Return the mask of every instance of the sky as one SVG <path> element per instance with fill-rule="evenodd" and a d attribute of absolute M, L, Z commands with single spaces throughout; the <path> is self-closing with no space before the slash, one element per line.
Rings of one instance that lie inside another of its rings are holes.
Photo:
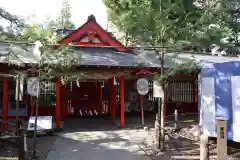
<path fill-rule="evenodd" d="M 52 20 L 56 18 L 60 10 L 62 3 L 65 0 L 0 0 L 0 7 L 5 8 L 9 13 L 17 15 L 26 18 L 31 22 L 35 23 L 36 22 L 41 22 L 45 20 L 48 15 Z M 89 15 L 91 14 L 95 15 L 97 21 L 102 27 L 106 29 L 107 27 L 107 10 L 105 6 L 102 1 L 104 0 L 68 0 L 72 8 L 72 20 L 75 24 L 77 28 L 78 27 L 85 23 Z M 2 21 L 1 24 L 5 23 L 6 24 L 7 23 Z"/>

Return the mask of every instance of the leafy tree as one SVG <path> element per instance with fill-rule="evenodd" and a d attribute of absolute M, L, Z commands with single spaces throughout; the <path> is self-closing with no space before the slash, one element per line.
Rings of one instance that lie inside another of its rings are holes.
<path fill-rule="evenodd" d="M 62 5 L 62 7 L 55 23 L 56 27 L 56 29 L 65 29 L 63 28 L 70 29 L 75 29 L 75 25 L 74 24 L 71 20 L 71 7 L 69 3 L 67 2 L 69 1 L 64 1 Z"/>
<path fill-rule="evenodd" d="M 14 75 L 18 80 L 20 75 L 27 77 L 28 75 L 28 70 L 23 70 L 22 67 L 35 68 L 38 70 L 38 76 L 40 80 L 40 89 L 46 89 L 52 85 L 45 82 L 57 77 L 61 77 L 62 84 L 66 84 L 67 80 L 73 76 L 68 72 L 71 72 L 75 66 L 75 65 L 79 64 L 78 62 L 72 54 L 72 47 L 62 46 L 56 49 L 54 46 L 49 46 L 48 43 L 56 44 L 58 35 L 54 34 L 54 30 L 52 28 L 53 24 L 50 20 L 50 22 L 44 25 L 38 24 L 27 25 L 21 26 L 17 25 L 18 32 L 14 32 L 11 28 L 7 30 L 2 27 L 0 31 L 0 43 L 10 43 L 7 49 L 8 53 L 7 63 L 16 67 L 20 67 L 18 69 L 12 70 L 10 74 Z M 24 57 L 27 57 L 34 52 L 30 47 L 29 49 L 29 43 L 33 43 L 34 41 L 39 45 L 41 51 L 38 55 L 42 58 L 36 63 L 35 63 Z M 35 134 L 33 144 L 34 144 L 33 153 L 33 157 L 36 158 L 36 134 Z M 11 14 L 4 14 L 6 19 L 14 22 L 15 20 L 11 19 Z M 18 126 L 20 117 L 16 116 L 16 126 Z M 39 94 L 38 102 L 43 100 Z M 43 45 L 44 46 L 40 46 L 40 43 L 35 41 L 42 41 Z M 16 111 L 18 111 L 19 105 L 16 106 Z M 35 123 L 36 125 L 37 118 L 35 118 Z M 20 43 L 18 40 L 24 41 Z M 1 9 L 0 11 L 0 17 L 1 15 Z M 36 111 L 36 117 L 38 116 Z M 38 107 L 35 108 L 38 110 Z"/>
<path fill-rule="evenodd" d="M 220 21 L 230 30 L 230 34 L 227 36 L 226 41 L 227 41 L 224 47 L 226 48 L 228 53 L 233 54 L 235 55 L 240 53 L 240 48 L 239 50 L 240 44 L 240 1 L 236 0 L 220 0 L 219 3 L 219 12 L 218 14 L 220 18 Z"/>
<path fill-rule="evenodd" d="M 219 12 L 215 12 L 216 4 L 212 3 L 210 4 L 200 1 L 197 5 L 195 0 L 132 0 L 128 1 L 120 0 L 113 1 L 109 0 L 103 0 L 108 9 L 109 18 L 113 25 L 128 35 L 128 39 L 139 44 L 146 45 L 170 47 L 174 49 L 190 49 L 196 51 L 202 51 L 208 49 L 213 44 L 221 45 L 222 43 L 221 39 L 229 35 L 230 30 L 219 22 Z"/>
<path fill-rule="evenodd" d="M 8 29 L 4 29 L 0 30 L 0 38 L 2 44 L 6 42 L 10 43 L 8 50 L 10 56 L 15 58 L 22 54 L 20 52 L 24 53 L 27 52 L 33 52 L 29 48 L 29 44 L 38 41 L 43 42 L 43 47 L 41 47 L 41 51 L 42 59 L 38 64 L 30 62 L 26 65 L 29 67 L 36 68 L 40 68 L 42 73 L 41 78 L 46 80 L 50 80 L 52 78 L 57 77 L 61 77 L 62 83 L 65 83 L 68 79 L 72 77 L 70 72 L 76 65 L 80 63 L 73 55 L 73 51 L 72 47 L 68 46 L 61 46 L 57 48 L 53 46 L 63 37 L 56 35 L 54 28 L 55 23 L 52 21 L 46 21 L 42 24 L 24 24 L 24 26 L 18 26 L 18 32 L 12 32 Z M 27 72 L 23 71 L 15 70 L 13 74 L 24 74 Z M 21 62 L 13 65 L 21 65 L 19 66 L 25 65 L 22 63 Z M 11 63 L 11 61 L 8 62 Z"/>
<path fill-rule="evenodd" d="M 163 98 L 165 94 L 166 81 L 168 77 L 175 74 L 177 70 L 189 72 L 189 67 L 196 63 L 191 62 L 191 63 L 188 62 L 181 65 L 174 66 L 170 69 L 164 72 L 164 48 L 174 47 L 174 49 L 181 48 L 186 45 L 194 46 L 192 42 L 193 37 L 197 37 L 196 30 L 199 30 L 200 20 L 204 11 L 203 9 L 194 5 L 194 0 L 127 0 L 129 1 L 121 0 L 103 0 L 108 9 L 109 18 L 113 25 L 128 35 L 128 39 L 138 44 L 143 45 L 151 46 L 157 54 L 161 53 L 161 74 L 156 77 L 161 83 L 160 84 L 163 89 Z M 164 111 L 164 105 L 162 102 L 161 111 L 161 126 L 164 127 L 163 113 Z M 157 49 L 157 45 L 161 47 L 161 50 Z M 164 134 L 163 128 L 160 133 Z"/>
<path fill-rule="evenodd" d="M 24 26 L 24 24 L 23 20 L 21 20 L 18 16 L 10 14 L 9 12 L 4 9 L 5 8 L 0 7 L 0 19 L 4 19 L 9 21 L 9 22 L 14 24 L 18 26 Z"/>
<path fill-rule="evenodd" d="M 15 35 L 19 35 L 21 30 L 25 25 L 24 21 L 17 16 L 15 15 L 13 15 L 7 11 L 3 8 L 0 7 L 0 19 L 3 19 L 9 22 L 10 24 L 11 25 L 6 28 L 5 28 L 1 26 L 0 27 L 0 40 L 12 39 L 16 39 L 18 37 Z"/>

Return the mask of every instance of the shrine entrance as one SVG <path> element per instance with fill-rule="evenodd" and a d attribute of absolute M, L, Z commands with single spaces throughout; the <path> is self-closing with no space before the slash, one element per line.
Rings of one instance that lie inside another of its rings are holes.
<path fill-rule="evenodd" d="M 71 106 L 69 112 L 70 115 L 79 116 L 95 116 L 106 115 L 107 113 L 106 107 L 104 107 L 103 94 L 103 86 L 101 82 L 80 82 L 78 86 L 76 82 L 72 82 L 72 91 L 71 95 L 72 95 L 70 99 L 71 99 Z"/>

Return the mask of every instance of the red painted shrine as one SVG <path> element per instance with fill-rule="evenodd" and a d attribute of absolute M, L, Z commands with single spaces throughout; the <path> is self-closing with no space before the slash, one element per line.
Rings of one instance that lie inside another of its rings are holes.
<path fill-rule="evenodd" d="M 145 65 L 139 65 L 147 62 L 148 57 L 144 58 L 134 51 L 126 47 L 118 41 L 109 33 L 100 26 L 96 21 L 94 16 L 89 16 L 87 22 L 77 29 L 68 33 L 59 43 L 64 44 L 75 44 L 80 46 L 75 48 L 75 53 L 81 56 L 81 66 L 79 66 L 79 72 L 83 75 L 79 82 L 74 80 L 63 86 L 57 78 L 55 82 L 49 82 L 49 89 L 41 91 L 39 99 L 39 115 L 46 116 L 52 116 L 56 117 L 56 128 L 60 128 L 60 121 L 65 120 L 69 115 L 78 116 L 93 116 L 108 115 L 113 119 L 119 118 L 121 127 L 125 126 L 124 114 L 131 113 L 136 113 L 140 112 L 140 99 L 136 89 L 136 80 L 141 77 L 145 77 L 149 79 L 149 86 L 150 90 L 149 94 L 144 97 L 144 108 L 145 112 L 156 112 L 156 104 L 153 95 L 153 87 L 152 76 L 160 71 L 159 60 L 155 63 L 151 62 Z M 183 111 L 192 112 L 197 112 L 197 88 L 195 82 L 195 76 L 190 75 L 186 76 L 187 75 L 179 76 L 181 80 L 173 79 L 167 88 L 166 99 L 166 114 L 173 114 L 175 108 L 180 106 Z M 2 83 L 0 99 L 2 104 L 0 108 L 2 120 L 5 121 L 17 115 L 28 118 L 29 116 L 34 115 L 35 109 L 35 99 L 26 93 L 24 96 L 25 101 L 21 102 L 20 106 L 19 113 L 15 113 L 14 91 L 15 83 L 12 79 L 3 79 Z M 6 73 L 10 68 L 2 62 L 0 69 L 1 73 Z M 2 125 L 3 129 L 7 126 Z"/>

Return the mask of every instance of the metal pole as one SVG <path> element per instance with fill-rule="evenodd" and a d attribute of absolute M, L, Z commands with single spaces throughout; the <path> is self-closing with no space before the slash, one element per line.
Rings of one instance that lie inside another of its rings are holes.
<path fill-rule="evenodd" d="M 36 142 L 37 138 L 36 140 L 37 126 L 37 122 L 38 112 L 39 106 L 38 102 L 39 94 L 40 77 L 40 71 L 39 69 L 38 79 L 39 77 L 37 85 L 37 89 L 35 90 L 37 90 L 37 94 L 35 102 L 36 103 L 35 107 L 36 105 L 35 112 L 35 118 L 34 133 L 33 148 L 33 158 L 36 158 Z"/>

